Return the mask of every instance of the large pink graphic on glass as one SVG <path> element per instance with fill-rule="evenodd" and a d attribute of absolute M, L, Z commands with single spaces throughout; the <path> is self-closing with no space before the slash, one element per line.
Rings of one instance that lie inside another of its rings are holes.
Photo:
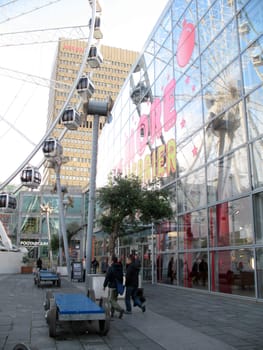
<path fill-rule="evenodd" d="M 176 100 L 177 80 L 175 76 L 171 78 L 169 72 L 161 89 L 163 93 L 158 96 L 152 96 L 152 99 L 147 98 L 139 102 L 140 107 L 136 109 L 134 114 L 131 119 L 131 123 L 128 129 L 128 133 L 124 135 L 125 143 L 123 149 L 123 158 L 117 161 L 115 168 L 125 174 L 130 172 L 135 173 L 139 176 L 143 174 L 145 182 L 155 177 L 161 177 L 168 176 L 176 171 L 176 143 L 174 130 L 177 122 Z M 176 58 L 179 67 L 184 67 L 189 63 L 193 53 L 195 42 L 195 26 L 184 18 L 182 31 L 181 31 L 177 47 Z M 185 85 L 194 91 L 195 87 L 191 82 L 191 76 L 187 75 L 185 79 Z M 193 157 L 197 157 L 198 149 L 194 144 L 192 152 Z M 182 120 L 180 124 L 181 129 L 185 127 L 186 121 Z"/>
<path fill-rule="evenodd" d="M 177 48 L 176 56 L 177 62 L 180 67 L 183 67 L 187 65 L 192 55 L 194 49 L 195 41 L 195 28 L 193 24 L 184 20 L 183 24 L 183 28 L 180 36 Z"/>

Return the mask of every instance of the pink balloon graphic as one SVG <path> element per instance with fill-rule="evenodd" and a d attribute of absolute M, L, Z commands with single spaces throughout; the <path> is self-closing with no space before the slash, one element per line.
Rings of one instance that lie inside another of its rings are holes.
<path fill-rule="evenodd" d="M 195 28 L 193 24 L 191 23 L 187 23 L 186 19 L 185 21 L 184 19 L 183 25 L 183 29 L 179 39 L 176 56 L 177 62 L 180 67 L 183 67 L 188 64 L 189 61 L 193 52 L 195 41 Z"/>

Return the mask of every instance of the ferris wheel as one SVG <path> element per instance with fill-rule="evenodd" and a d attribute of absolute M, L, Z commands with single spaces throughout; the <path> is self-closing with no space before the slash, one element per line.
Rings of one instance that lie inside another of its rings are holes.
<path fill-rule="evenodd" d="M 100 22 L 102 10 L 98 0 L 78 0 L 72 4 L 67 0 L 34 0 L 29 2 L 23 0 L 1 3 L 0 25 L 2 28 L 0 36 L 0 56 L 6 58 L 0 67 L 0 72 L 2 84 L 0 88 L 1 95 L 6 97 L 0 107 L 0 159 L 2 169 L 11 169 L 11 173 L 4 182 L 0 173 L 0 191 L 4 190 L 14 180 L 20 175 L 21 187 L 26 186 L 32 189 L 37 188 L 41 182 L 41 168 L 44 164 L 47 148 L 45 143 L 50 141 L 50 135 L 60 121 L 65 126 L 60 135 L 52 147 L 56 147 L 63 138 L 67 131 L 77 126 L 79 121 L 79 115 L 77 111 L 81 105 L 81 99 L 88 99 L 94 91 L 94 87 L 89 77 L 83 75 L 87 62 L 93 68 L 92 63 L 103 60 L 99 55 L 99 42 L 102 37 L 100 29 Z M 61 81 L 52 81 L 50 71 L 56 51 L 58 41 L 64 38 L 85 40 L 87 44 L 84 53 L 73 82 Z M 49 95 L 54 90 L 59 90 L 66 98 L 61 109 L 53 119 L 47 108 Z M 78 97 L 79 104 L 70 110 L 69 103 L 74 96 Z M 78 13 L 84 13 L 84 24 L 79 23 L 81 17 Z M 11 196 L 7 195 L 5 201 Z M 45 126 L 48 119 L 48 127 Z"/>

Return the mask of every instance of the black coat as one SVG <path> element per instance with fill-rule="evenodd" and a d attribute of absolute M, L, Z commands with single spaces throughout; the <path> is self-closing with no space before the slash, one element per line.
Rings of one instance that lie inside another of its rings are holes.
<path fill-rule="evenodd" d="M 109 288 L 116 288 L 116 280 L 117 280 L 121 283 L 123 283 L 123 268 L 121 264 L 119 263 L 114 263 L 108 268 L 103 285 L 105 289 L 108 285 Z"/>
<path fill-rule="evenodd" d="M 139 283 L 139 277 L 138 279 L 140 269 L 136 263 L 134 262 L 133 262 L 128 265 L 127 264 L 126 271 L 126 279 L 125 283 L 126 287 L 138 287 Z"/>

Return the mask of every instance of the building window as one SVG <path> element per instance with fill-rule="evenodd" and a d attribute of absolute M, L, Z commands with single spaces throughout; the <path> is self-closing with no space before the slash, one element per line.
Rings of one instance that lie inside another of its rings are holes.
<path fill-rule="evenodd" d="M 39 218 L 37 217 L 22 217 L 22 221 L 21 228 L 20 230 L 21 234 L 39 234 Z"/>

